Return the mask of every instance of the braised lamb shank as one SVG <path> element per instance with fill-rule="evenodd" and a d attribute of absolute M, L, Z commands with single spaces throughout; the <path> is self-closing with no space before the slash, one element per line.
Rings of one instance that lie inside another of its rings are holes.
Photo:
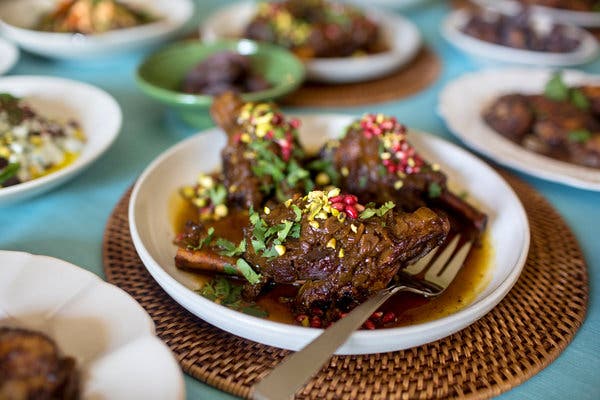
<path fill-rule="evenodd" d="M 448 211 L 460 217 L 479 233 L 483 231 L 487 221 L 486 216 L 449 190 L 446 185 L 447 178 L 438 165 L 428 163 L 407 140 L 406 127 L 398 122 L 395 118 L 382 115 L 368 114 L 351 125 L 341 140 L 327 143 L 321 151 L 321 158 L 329 161 L 337 173 L 332 179 L 338 182 L 343 189 L 355 194 L 363 200 L 378 203 L 392 201 L 402 210 L 411 212 L 423 206 L 436 207 Z"/>
<path fill-rule="evenodd" d="M 261 275 L 259 283 L 246 288 L 247 297 L 254 297 L 271 284 L 294 284 L 300 286 L 295 304 L 296 312 L 308 311 L 313 307 L 326 307 L 343 303 L 361 302 L 370 295 L 386 287 L 401 268 L 418 259 L 443 242 L 449 231 L 449 221 L 426 207 L 418 208 L 414 213 L 405 213 L 388 203 L 379 208 L 366 208 L 357 202 L 356 196 L 340 194 L 339 188 L 329 192 L 313 191 L 304 197 L 298 196 L 259 214 L 250 214 L 251 223 L 244 231 L 244 250 L 239 256 L 251 265 Z M 195 268 L 194 251 L 188 250 L 208 234 L 207 227 L 188 225 L 187 231 L 179 237 L 179 250 L 176 258 L 177 266 L 185 268 Z M 212 251 L 217 262 L 235 265 L 238 260 L 218 255 L 219 245 L 212 242 L 205 253 Z M 206 262 L 206 257 L 198 261 Z"/>

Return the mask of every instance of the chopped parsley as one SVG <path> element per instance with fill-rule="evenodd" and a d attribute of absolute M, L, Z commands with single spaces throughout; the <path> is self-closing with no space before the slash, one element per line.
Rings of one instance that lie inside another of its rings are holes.
<path fill-rule="evenodd" d="M 292 209 L 295 215 L 294 220 L 284 220 L 280 223 L 270 227 L 263 218 L 251 208 L 249 216 L 253 229 L 253 234 L 251 238 L 251 243 L 255 252 L 266 258 L 273 258 L 281 255 L 277 248 L 283 244 L 289 237 L 296 238 L 300 237 L 301 224 L 300 224 L 302 213 L 298 206 L 293 205 Z"/>
<path fill-rule="evenodd" d="M 215 231 L 213 227 L 210 227 L 207 232 L 208 232 L 207 236 L 203 238 L 200 239 L 198 245 L 196 246 L 188 246 L 188 249 L 197 251 L 201 249 L 204 245 L 205 246 L 209 245 L 213 238 L 214 233 Z"/>
<path fill-rule="evenodd" d="M 568 139 L 570 142 L 579 143 L 583 143 L 590 139 L 592 135 L 589 130 L 582 129 L 580 130 L 574 130 L 569 132 L 568 135 Z"/>
<path fill-rule="evenodd" d="M 18 163 L 10 163 L 1 171 L 0 172 L 0 185 L 1 185 L 9 179 L 15 176 L 20 168 L 20 164 Z"/>
<path fill-rule="evenodd" d="M 242 287 L 231 282 L 226 277 L 216 277 L 204 284 L 202 288 L 198 290 L 198 293 L 204 297 L 210 300 L 227 307 L 247 314 L 259 317 L 265 317 L 269 315 L 265 310 L 254 303 L 247 302 L 242 299 L 241 293 Z"/>
<path fill-rule="evenodd" d="M 374 208 L 371 206 L 375 205 L 371 203 L 367 205 L 367 208 L 361 212 L 360 216 L 359 214 L 360 219 L 367 219 L 372 217 L 376 215 L 377 216 L 382 217 L 389 211 L 395 207 L 395 203 L 388 201 L 378 208 Z"/>
<path fill-rule="evenodd" d="M 428 196 L 431 198 L 439 198 L 442 193 L 442 188 L 437 182 L 433 182 L 429 184 L 428 191 Z"/>
<path fill-rule="evenodd" d="M 234 257 L 242 255 L 246 250 L 246 241 L 244 238 L 237 246 L 232 242 L 223 238 L 218 238 L 216 241 L 216 245 L 222 250 L 219 254 L 230 257 Z"/>
<path fill-rule="evenodd" d="M 557 101 L 570 101 L 575 106 L 580 109 L 585 110 L 589 109 L 590 105 L 589 100 L 581 90 L 573 88 L 569 88 L 562 78 L 561 72 L 556 72 L 546 84 L 544 91 L 545 97 Z"/>

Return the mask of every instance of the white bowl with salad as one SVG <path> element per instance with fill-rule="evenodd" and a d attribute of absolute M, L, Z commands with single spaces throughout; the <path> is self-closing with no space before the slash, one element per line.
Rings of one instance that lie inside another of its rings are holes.
<path fill-rule="evenodd" d="M 106 92 L 88 84 L 60 78 L 36 76 L 14 76 L 0 78 L 0 206 L 26 199 L 49 190 L 71 178 L 88 166 L 109 148 L 119 133 L 122 121 L 121 109 L 115 100 Z"/>

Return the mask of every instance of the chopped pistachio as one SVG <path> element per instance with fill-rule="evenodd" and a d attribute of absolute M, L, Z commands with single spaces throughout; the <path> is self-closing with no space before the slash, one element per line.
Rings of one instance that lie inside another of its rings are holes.
<path fill-rule="evenodd" d="M 326 246 L 327 248 L 331 248 L 335 250 L 336 248 L 336 240 L 335 238 L 331 238 L 327 243 Z"/>

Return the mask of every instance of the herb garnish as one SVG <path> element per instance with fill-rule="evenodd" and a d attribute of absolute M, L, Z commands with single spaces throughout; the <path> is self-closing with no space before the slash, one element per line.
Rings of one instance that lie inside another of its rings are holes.
<path fill-rule="evenodd" d="M 218 238 L 216 241 L 216 245 L 223 250 L 219 254 L 230 257 L 234 257 L 242 255 L 246 250 L 246 239 L 241 240 L 237 246 L 232 242 L 223 238 Z"/>
<path fill-rule="evenodd" d="M 442 192 L 442 187 L 436 182 L 431 182 L 428 188 L 428 196 L 431 198 L 439 198 Z"/>
<path fill-rule="evenodd" d="M 209 227 L 207 232 L 208 232 L 207 236 L 199 240 L 199 242 L 197 246 L 188 246 L 188 249 L 197 251 L 201 249 L 204 246 L 209 245 L 213 238 L 214 233 L 215 231 L 213 227 Z"/>
<path fill-rule="evenodd" d="M 0 185 L 1 185 L 6 181 L 16 175 L 20 167 L 20 163 L 9 163 L 0 173 Z"/>
<path fill-rule="evenodd" d="M 568 139 L 570 142 L 579 143 L 583 143 L 590 139 L 592 135 L 590 131 L 585 129 L 582 129 L 578 130 L 574 130 L 569 132 L 568 135 Z"/>
<path fill-rule="evenodd" d="M 0 111 L 6 111 L 10 124 L 15 125 L 20 124 L 23 119 L 23 110 L 19 106 L 19 101 L 20 99 L 8 93 L 0 93 Z"/>
<path fill-rule="evenodd" d="M 227 307 L 247 314 L 259 317 L 267 317 L 268 313 L 263 309 L 254 303 L 247 302 L 242 299 L 241 293 L 242 287 L 232 283 L 227 278 L 221 277 L 216 277 L 204 284 L 202 288 L 197 291 L 202 296 L 210 300 Z"/>
<path fill-rule="evenodd" d="M 587 98 L 581 90 L 574 88 L 569 88 L 562 78 L 561 72 L 556 72 L 546 84 L 544 91 L 544 95 L 551 100 L 560 101 L 569 101 L 578 108 L 586 111 L 590 106 L 589 100 Z"/>
<path fill-rule="evenodd" d="M 251 243 L 255 252 L 258 254 L 260 252 L 263 257 L 268 258 L 273 258 L 281 255 L 282 245 L 289 237 L 296 238 L 300 237 L 301 226 L 300 222 L 302 215 L 301 209 L 293 204 L 292 209 L 295 215 L 295 220 L 284 220 L 280 223 L 270 227 L 265 220 L 256 212 L 251 208 L 249 214 L 250 222 L 253 227 L 253 234 L 251 238 Z"/>
<path fill-rule="evenodd" d="M 360 213 L 360 219 L 367 219 L 372 217 L 376 215 L 382 217 L 389 211 L 395 207 L 395 203 L 388 201 L 378 208 L 373 208 L 374 204 L 372 203 L 367 204 L 365 210 Z"/>

